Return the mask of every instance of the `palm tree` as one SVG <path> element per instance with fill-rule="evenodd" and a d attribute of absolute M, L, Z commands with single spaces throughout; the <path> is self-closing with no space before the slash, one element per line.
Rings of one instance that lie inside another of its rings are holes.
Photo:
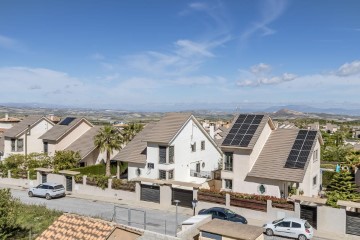
<path fill-rule="evenodd" d="M 123 139 L 119 131 L 115 128 L 109 125 L 105 125 L 107 126 L 102 127 L 99 132 L 94 138 L 94 145 L 102 152 L 106 151 L 106 176 L 110 176 L 111 175 L 110 168 L 110 157 L 114 150 L 120 150 L 122 147 Z"/>
<path fill-rule="evenodd" d="M 128 125 L 124 127 L 123 133 L 124 143 L 127 143 L 131 141 L 135 135 L 143 129 L 143 125 L 142 124 L 133 122 L 134 123 L 129 123 Z"/>

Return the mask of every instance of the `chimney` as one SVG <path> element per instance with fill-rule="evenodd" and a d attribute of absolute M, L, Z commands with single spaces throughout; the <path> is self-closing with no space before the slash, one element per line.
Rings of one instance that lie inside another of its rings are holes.
<path fill-rule="evenodd" d="M 209 126 L 209 134 L 212 139 L 214 139 L 215 132 L 215 128 L 214 125 L 210 125 L 212 126 Z"/>
<path fill-rule="evenodd" d="M 9 118 L 8 113 L 6 113 L 5 116 L 5 120 L 6 122 Z"/>

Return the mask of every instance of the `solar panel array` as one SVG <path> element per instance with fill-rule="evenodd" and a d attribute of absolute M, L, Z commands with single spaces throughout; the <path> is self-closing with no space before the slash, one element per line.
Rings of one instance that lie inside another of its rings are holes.
<path fill-rule="evenodd" d="M 304 168 L 309 156 L 314 142 L 317 134 L 317 131 L 307 130 L 300 130 L 295 140 L 293 145 L 286 162 L 284 167 L 291 168 L 299 168 L 303 169 Z"/>
<path fill-rule="evenodd" d="M 221 145 L 228 146 L 243 147 L 247 147 L 249 144 L 253 136 L 262 120 L 264 116 L 265 115 L 252 115 L 240 114 L 236 121 L 233 125 L 231 129 Z"/>
<path fill-rule="evenodd" d="M 77 118 L 71 117 L 67 117 L 58 124 L 60 125 L 69 125 L 72 121 L 76 119 Z"/>

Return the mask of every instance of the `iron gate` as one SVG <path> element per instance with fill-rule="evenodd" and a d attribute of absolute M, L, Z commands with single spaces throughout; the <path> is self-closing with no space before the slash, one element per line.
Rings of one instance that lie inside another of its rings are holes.
<path fill-rule="evenodd" d="M 193 195 L 193 191 L 191 190 L 187 190 L 175 188 L 172 188 L 172 204 L 175 205 L 174 200 L 178 200 L 180 201 L 178 205 L 183 207 L 187 207 L 192 208 Z"/>
<path fill-rule="evenodd" d="M 66 191 L 72 191 L 72 178 L 73 177 L 69 176 L 64 177 L 66 178 Z"/>
<path fill-rule="evenodd" d="M 46 183 L 47 181 L 47 174 L 41 174 L 42 176 L 42 183 Z"/>
<path fill-rule="evenodd" d="M 153 202 L 160 203 L 160 187 L 158 186 L 141 184 L 141 198 L 139 198 L 143 201 L 148 201 Z"/>
<path fill-rule="evenodd" d="M 317 229 L 317 206 L 302 205 L 301 205 L 300 218 L 308 221 L 310 225 L 316 229 Z"/>
<path fill-rule="evenodd" d="M 349 234 L 356 235 L 360 236 L 360 213 L 358 212 L 346 212 L 346 234 Z"/>

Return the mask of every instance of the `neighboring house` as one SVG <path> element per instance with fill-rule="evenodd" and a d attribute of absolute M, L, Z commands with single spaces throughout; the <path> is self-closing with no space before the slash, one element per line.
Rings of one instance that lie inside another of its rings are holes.
<path fill-rule="evenodd" d="M 311 130 L 320 130 L 320 127 L 319 122 L 313 122 L 315 123 L 308 124 L 308 128 L 306 129 Z"/>
<path fill-rule="evenodd" d="M 270 117 L 265 115 L 253 115 L 241 114 L 235 117 L 229 132 L 221 144 L 221 148 L 224 153 L 223 162 L 223 169 L 221 173 L 222 185 L 222 190 L 253 194 L 261 194 L 279 197 L 284 197 L 288 196 L 288 188 L 294 186 L 303 191 L 305 196 L 317 196 L 320 188 L 320 144 L 322 144 L 322 139 L 319 131 L 292 129 L 276 129 Z"/>
<path fill-rule="evenodd" d="M 8 157 L 11 154 L 27 154 L 35 152 L 42 152 L 43 148 L 43 144 L 41 139 L 38 138 L 54 126 L 54 123 L 47 118 L 43 116 L 29 116 L 13 126 L 12 128 L 5 130 L 3 135 L 4 139 L 4 158 Z"/>
<path fill-rule="evenodd" d="M 16 124 L 21 121 L 21 120 L 17 118 L 9 117 L 7 113 L 6 113 L 4 118 L 0 118 L 0 129 L 7 129 L 11 128 Z"/>
<path fill-rule="evenodd" d="M 51 129 L 39 137 L 43 142 L 43 152 L 54 157 L 55 151 L 66 150 L 71 150 L 77 152 L 79 152 L 82 159 L 80 162 L 80 166 L 93 165 L 106 160 L 105 152 L 101 152 L 94 144 L 94 139 L 95 135 L 100 131 L 100 127 L 94 126 L 86 119 L 82 117 L 66 117 L 57 124 Z M 119 152 L 115 151 L 112 156 L 113 156 Z"/>
<path fill-rule="evenodd" d="M 201 125 L 193 115 L 189 113 L 168 113 L 159 122 L 146 125 L 144 129 L 115 156 L 113 160 L 128 162 L 128 180 L 139 177 L 153 179 L 170 180 L 186 182 L 204 183 L 207 178 L 211 178 L 212 171 L 218 169 L 222 155 L 220 150 L 214 141 L 206 132 Z"/>
<path fill-rule="evenodd" d="M 337 132 L 340 128 L 338 125 L 330 124 L 332 123 L 327 123 L 324 127 L 323 125 L 323 130 L 328 133 L 333 133 Z"/>
<path fill-rule="evenodd" d="M 214 219 L 213 220 L 199 227 L 200 233 L 199 240 L 264 240 L 263 229 L 264 228 L 255 226 L 228 221 L 224 220 Z"/>

